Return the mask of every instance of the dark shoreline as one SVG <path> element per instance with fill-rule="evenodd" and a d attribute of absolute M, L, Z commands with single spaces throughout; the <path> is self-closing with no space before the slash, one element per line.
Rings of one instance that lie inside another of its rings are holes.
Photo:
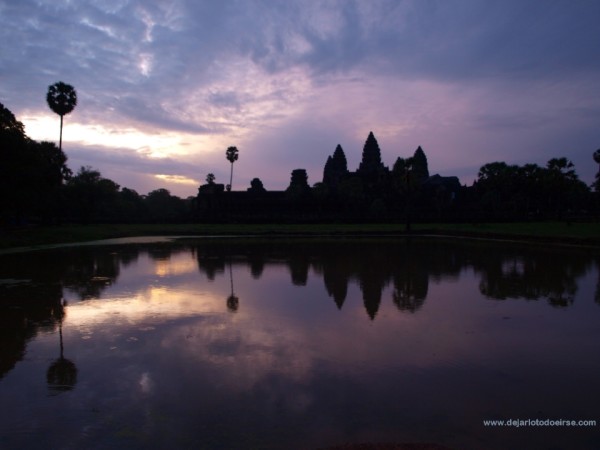
<path fill-rule="evenodd" d="M 66 244 L 73 244 L 108 239 L 155 236 L 192 237 L 287 237 L 292 238 L 313 237 L 386 237 L 421 236 L 502 240 L 557 245 L 570 245 L 590 247 L 600 247 L 600 223 L 577 223 L 541 222 L 536 223 L 460 224 L 414 224 L 410 233 L 406 232 L 403 224 L 119 224 L 35 226 L 0 228 L 0 250 L 7 251 L 29 249 Z"/>

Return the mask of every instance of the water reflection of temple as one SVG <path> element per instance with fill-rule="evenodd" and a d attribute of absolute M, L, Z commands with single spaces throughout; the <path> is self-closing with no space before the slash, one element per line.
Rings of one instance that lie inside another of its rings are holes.
<path fill-rule="evenodd" d="M 254 278 L 259 278 L 267 265 L 285 264 L 288 268 L 293 285 L 305 286 L 311 272 L 323 277 L 324 289 L 340 310 L 347 298 L 349 284 L 355 282 L 360 288 L 366 313 L 373 320 L 378 313 L 386 287 L 392 286 L 391 300 L 398 310 L 407 313 L 415 313 L 425 304 L 431 280 L 457 279 L 462 271 L 468 268 L 480 276 L 480 292 L 489 299 L 500 300 L 509 298 L 534 300 L 545 299 L 551 306 L 562 307 L 572 305 L 577 288 L 577 279 L 591 267 L 592 259 L 575 250 L 564 250 L 560 259 L 544 255 L 548 250 L 520 245 L 512 245 L 473 241 L 456 242 L 451 240 L 408 238 L 391 240 L 374 239 L 332 240 L 325 242 L 313 240 L 289 241 L 244 241 L 229 245 L 226 241 L 208 242 L 194 248 L 200 270 L 212 281 L 218 273 L 224 273 L 227 261 L 234 260 L 241 264 L 248 264 Z"/>
<path fill-rule="evenodd" d="M 573 252 L 565 251 L 559 259 L 549 250 L 536 247 L 527 247 L 517 251 L 509 249 L 489 255 L 482 259 L 483 264 L 475 266 L 477 271 L 481 274 L 480 291 L 487 297 L 499 300 L 504 300 L 510 298 L 520 298 L 528 300 L 535 300 L 544 299 L 551 305 L 555 307 L 567 307 L 573 303 L 577 289 L 577 278 L 586 273 L 592 267 L 592 259 L 577 257 Z"/>
<path fill-rule="evenodd" d="M 65 312 L 63 300 L 67 295 L 80 299 L 100 298 L 105 289 L 118 282 L 121 272 L 144 255 L 156 262 L 158 269 L 170 270 L 172 257 L 177 254 L 193 255 L 188 261 L 210 280 L 228 276 L 230 289 L 223 306 L 232 313 L 239 308 L 244 296 L 236 290 L 233 266 L 246 267 L 254 279 L 259 279 L 270 266 L 287 267 L 290 282 L 297 286 L 305 286 L 312 276 L 322 280 L 324 291 L 340 310 L 344 308 L 351 283 L 359 287 L 366 315 L 374 321 L 384 301 L 395 306 L 396 310 L 407 314 L 418 313 L 426 303 L 431 284 L 446 279 L 458 279 L 462 271 L 469 270 L 478 278 L 480 292 L 487 298 L 495 300 L 516 299 L 546 302 L 553 307 L 569 307 L 575 301 L 579 278 L 595 267 L 599 274 L 594 300 L 600 306 L 600 259 L 597 252 L 563 248 L 558 259 L 554 249 L 515 244 L 416 238 L 380 239 L 299 239 L 295 240 L 261 239 L 182 241 L 173 244 L 75 248 L 52 251 L 0 256 L 0 379 L 24 357 L 27 343 L 41 331 L 59 331 Z"/>

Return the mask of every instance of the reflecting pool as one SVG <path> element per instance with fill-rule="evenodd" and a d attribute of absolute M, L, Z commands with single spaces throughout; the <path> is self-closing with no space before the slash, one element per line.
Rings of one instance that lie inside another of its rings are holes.
<path fill-rule="evenodd" d="M 73 247 L 0 255 L 0 448 L 117 448 L 314 449 L 369 442 L 404 443 L 436 443 L 452 449 L 600 449 L 600 252 L 596 249 L 538 246 L 513 243 L 414 237 L 410 238 L 316 239 L 183 239 Z M 518 427 L 485 426 L 487 420 L 530 420 Z M 596 421 L 596 426 L 567 426 L 559 421 Z"/>

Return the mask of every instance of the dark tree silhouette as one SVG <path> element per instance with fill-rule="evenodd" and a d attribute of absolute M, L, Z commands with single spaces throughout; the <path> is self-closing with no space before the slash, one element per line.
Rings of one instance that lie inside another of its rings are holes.
<path fill-rule="evenodd" d="M 147 206 L 150 219 L 154 222 L 176 222 L 184 217 L 185 213 L 185 205 L 183 200 L 176 196 L 171 195 L 167 189 L 162 188 L 150 192 L 146 197 L 145 202 Z"/>
<path fill-rule="evenodd" d="M 119 185 L 108 179 L 103 178 L 100 172 L 89 166 L 79 168 L 81 169 L 69 180 L 65 188 L 65 193 L 68 203 L 71 218 L 86 223 L 103 219 L 106 219 L 111 212 L 119 190 Z"/>
<path fill-rule="evenodd" d="M 415 191 L 418 187 L 417 179 L 414 173 L 414 158 L 406 158 L 398 157 L 393 166 L 392 173 L 392 184 L 398 193 L 405 194 L 409 191 Z M 411 176 L 407 179 L 409 171 Z M 410 185 L 407 184 L 407 180 L 410 182 Z"/>
<path fill-rule="evenodd" d="M 405 228 L 406 232 L 411 232 L 411 184 L 414 183 L 412 173 L 414 161 L 412 157 L 405 160 L 405 177 L 406 199 L 406 205 Z"/>
<path fill-rule="evenodd" d="M 577 177 L 574 168 L 574 164 L 564 156 L 559 158 L 554 158 L 550 159 L 547 163 L 547 167 L 549 170 L 557 172 L 569 179 L 576 179 Z"/>
<path fill-rule="evenodd" d="M 8 109 L 0 102 L 0 131 L 3 135 L 6 133 L 14 133 L 15 136 L 20 139 L 24 139 L 25 137 L 24 126 L 21 122 L 17 120 L 13 113 Z"/>
<path fill-rule="evenodd" d="M 0 103 L 0 216 L 19 222 L 31 218 L 48 219 L 56 215 L 62 186 L 64 181 L 70 177 L 71 172 L 66 165 L 67 157 L 54 143 L 34 141 L 25 135 L 23 124 L 17 120 L 13 114 Z"/>
<path fill-rule="evenodd" d="M 577 205 L 577 199 L 582 197 L 588 189 L 587 185 L 580 181 L 577 175 L 572 162 L 565 157 L 553 158 L 548 161 L 544 179 L 545 183 L 545 188 L 550 199 L 549 210 L 554 213 L 556 218 L 562 219 L 565 212 Z"/>
<path fill-rule="evenodd" d="M 58 82 L 53 85 L 49 86 L 46 99 L 51 110 L 60 116 L 60 132 L 59 149 L 62 150 L 62 139 L 63 119 L 64 115 L 71 113 L 77 104 L 77 94 L 74 88 L 70 85 L 60 82 Z"/>
<path fill-rule="evenodd" d="M 600 192 L 600 149 L 599 149 L 594 152 L 593 157 L 594 161 L 598 164 L 598 170 L 595 177 L 595 181 L 592 185 L 592 186 L 596 192 Z"/>
<path fill-rule="evenodd" d="M 231 191 L 232 187 L 232 183 L 233 167 L 234 162 L 238 160 L 239 155 L 237 154 L 239 153 L 238 149 L 234 146 L 231 146 L 227 148 L 226 153 L 226 159 L 231 163 L 230 182 L 227 189 L 229 191 Z"/>
<path fill-rule="evenodd" d="M 19 208 L 20 204 L 21 191 L 18 182 L 24 179 L 23 174 L 23 168 L 27 167 L 25 156 L 26 155 L 27 141 L 24 130 L 23 124 L 19 122 L 10 110 L 6 108 L 0 102 L 0 212 L 0 216 L 13 212 Z"/>

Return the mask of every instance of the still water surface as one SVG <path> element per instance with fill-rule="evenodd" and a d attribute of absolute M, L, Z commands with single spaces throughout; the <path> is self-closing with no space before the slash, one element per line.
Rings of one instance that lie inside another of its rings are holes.
<path fill-rule="evenodd" d="M 360 442 L 432 442 L 456 449 L 503 448 L 600 449 L 600 427 L 484 427 L 484 419 L 596 420 L 600 424 L 600 316 L 599 251 L 467 240 L 397 239 L 262 240 L 214 239 L 75 247 L 0 256 L 0 448 L 197 448 L 220 449 L 268 448 L 313 449 Z"/>

